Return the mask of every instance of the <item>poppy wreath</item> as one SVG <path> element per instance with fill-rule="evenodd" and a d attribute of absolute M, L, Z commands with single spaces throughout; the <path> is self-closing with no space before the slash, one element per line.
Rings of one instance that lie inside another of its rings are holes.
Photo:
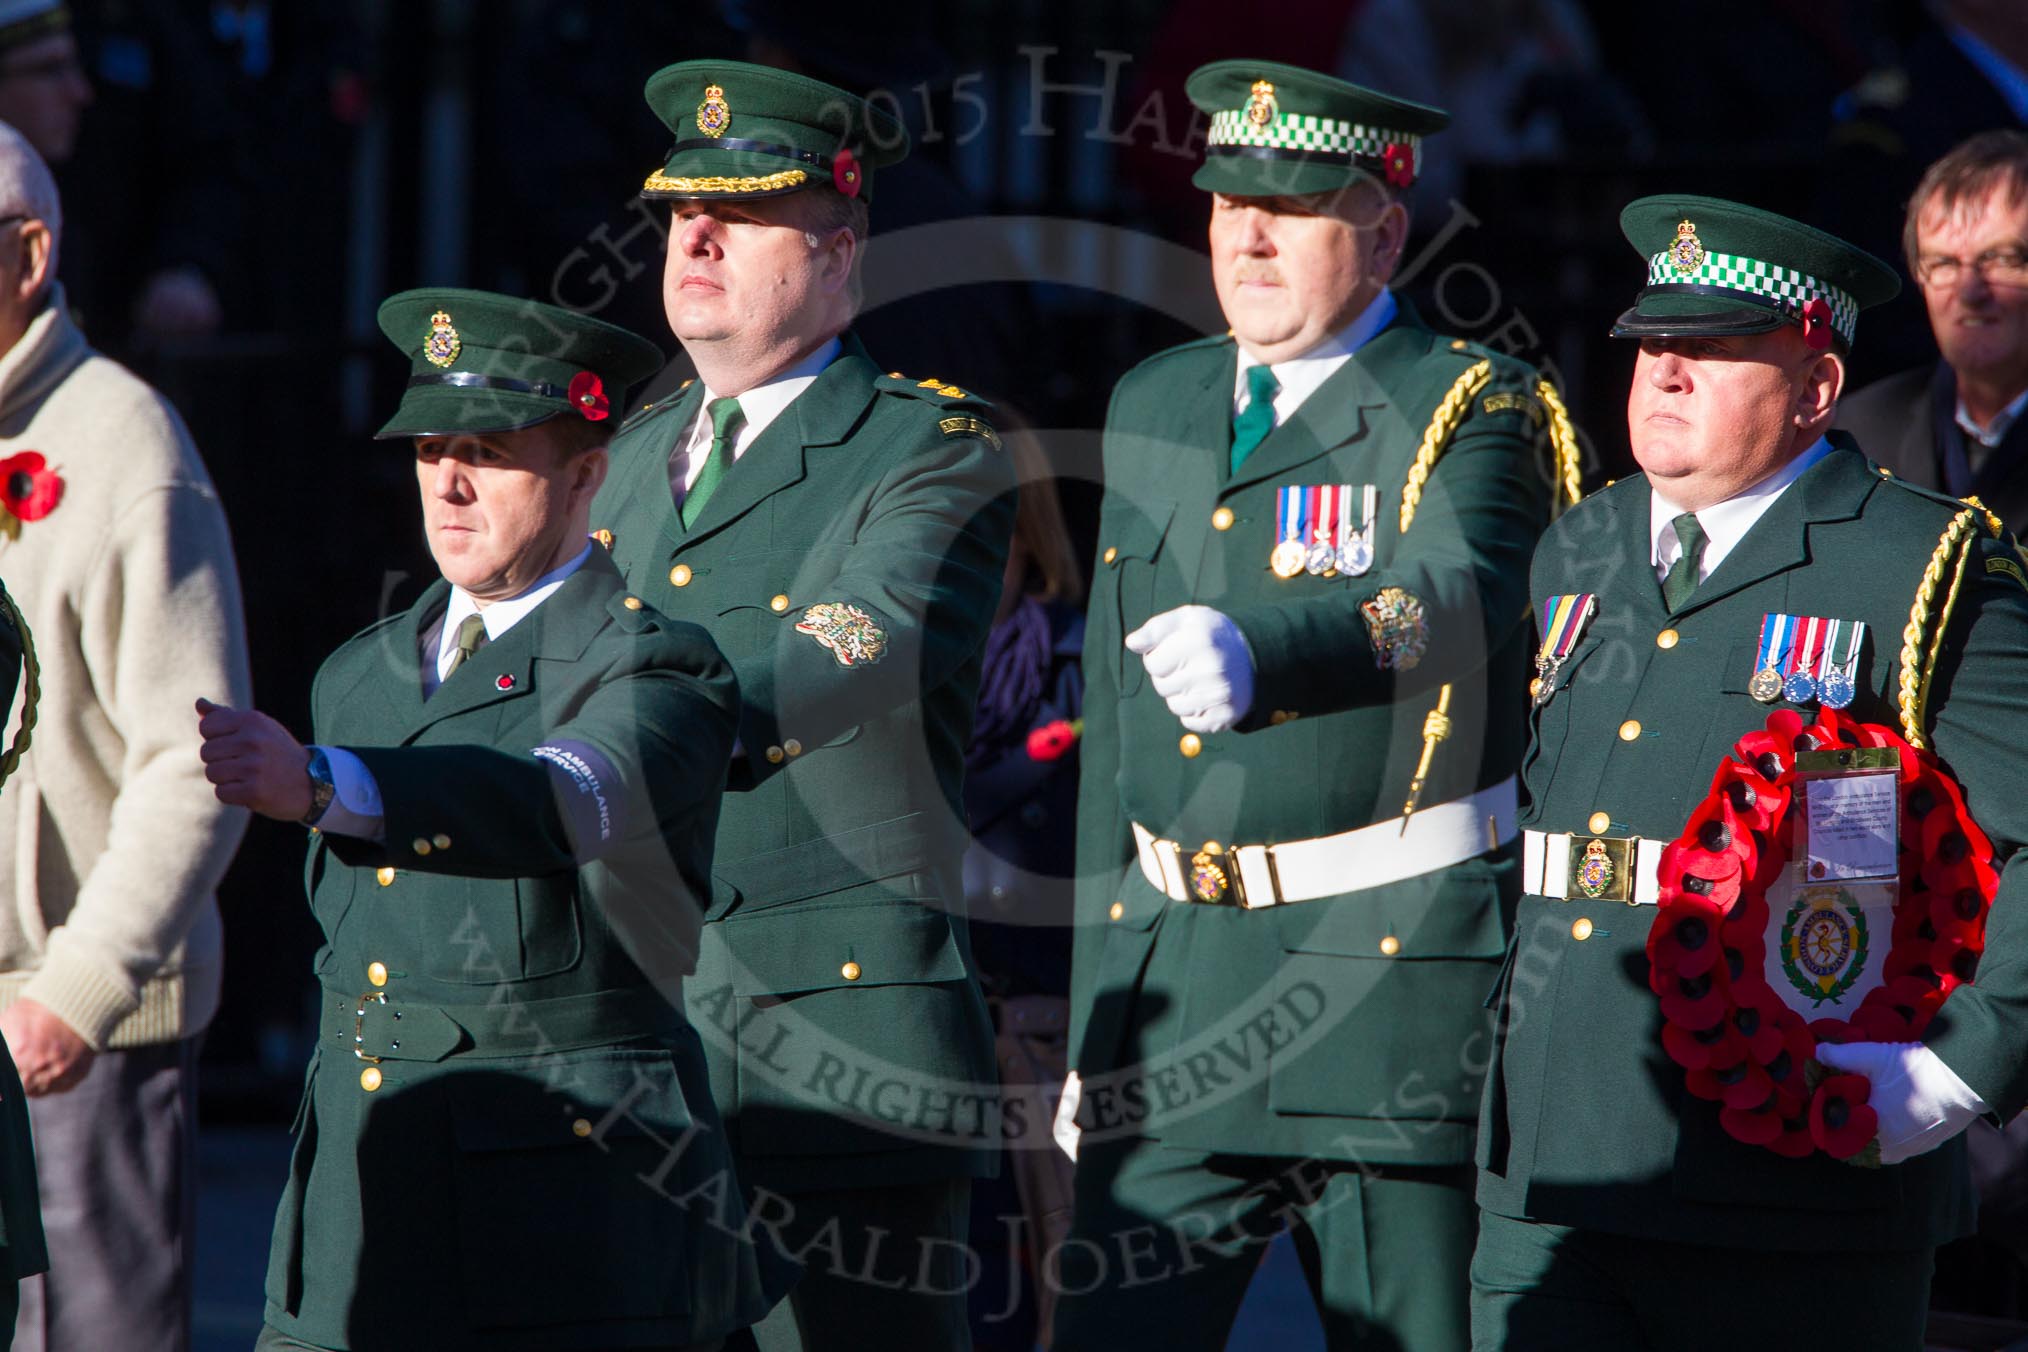
<path fill-rule="evenodd" d="M 1916 1041 L 1950 993 L 1974 978 L 1998 881 L 1991 843 L 1970 817 L 1962 790 L 1931 753 L 1913 748 L 1891 729 L 1823 709 L 1812 723 L 1784 708 L 1737 742 L 1678 838 L 1665 848 L 1658 870 L 1659 908 L 1647 940 L 1650 987 L 1661 1003 L 1665 1052 L 1684 1070 L 1691 1094 L 1720 1104 L 1720 1123 L 1730 1137 L 1796 1159 L 1820 1150 L 1841 1161 L 1872 1153 L 1877 1124 L 1865 1077 L 1830 1073 L 1814 1058 L 1819 1043 Z M 1789 865 L 1805 813 L 1789 811 L 1799 800 L 1794 761 L 1799 751 L 1890 747 L 1899 755 L 1899 887 L 1881 984 L 1868 992 L 1848 1018 L 1805 1020 L 1782 1000 L 1765 978 L 1769 887 Z"/>

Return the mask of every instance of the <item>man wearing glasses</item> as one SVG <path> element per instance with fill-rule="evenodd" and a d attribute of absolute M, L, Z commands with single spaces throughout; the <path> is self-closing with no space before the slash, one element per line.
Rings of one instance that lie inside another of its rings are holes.
<path fill-rule="evenodd" d="M 1841 413 L 1840 425 L 1896 476 L 1961 497 L 1977 496 L 2018 535 L 2028 523 L 2028 420 L 2021 416 L 2028 407 L 2028 132 L 2006 130 L 1981 133 L 1967 140 L 1929 167 L 1910 200 L 1902 242 L 1911 273 L 1918 282 L 1940 354 L 1938 362 L 1882 380 L 1853 396 Z"/>

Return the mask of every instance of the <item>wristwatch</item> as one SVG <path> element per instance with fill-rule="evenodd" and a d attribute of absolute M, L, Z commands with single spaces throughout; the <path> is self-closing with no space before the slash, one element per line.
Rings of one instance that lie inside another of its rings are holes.
<path fill-rule="evenodd" d="M 299 820 L 302 825 L 314 827 L 327 811 L 335 796 L 335 784 L 324 748 L 311 746 L 306 769 L 310 783 L 312 800 L 310 810 Z"/>

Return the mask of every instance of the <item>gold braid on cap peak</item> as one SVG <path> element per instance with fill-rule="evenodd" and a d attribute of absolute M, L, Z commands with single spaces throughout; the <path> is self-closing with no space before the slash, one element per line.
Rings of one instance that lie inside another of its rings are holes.
<path fill-rule="evenodd" d="M 1931 682 L 1948 623 L 1976 542 L 1982 509 L 1967 509 L 1957 514 L 1943 533 L 1925 569 L 1903 633 L 1899 679 L 1899 709 L 1903 736 L 1913 748 L 1928 749 L 1923 730 Z M 1941 609 L 1933 611 L 1937 591 L 1947 569 L 1952 575 Z"/>
<path fill-rule="evenodd" d="M 668 177 L 659 169 L 644 181 L 643 192 L 665 192 L 685 195 L 703 193 L 734 192 L 771 192 L 799 186 L 805 182 L 808 176 L 805 170 L 795 169 L 762 176 L 738 177 L 715 176 L 697 177 Z"/>
<path fill-rule="evenodd" d="M 1469 410 L 1471 398 L 1489 381 L 1491 374 L 1491 359 L 1483 359 L 1461 374 L 1436 409 L 1431 422 L 1424 434 L 1405 486 L 1400 514 L 1400 532 L 1405 534 L 1414 519 L 1424 488 L 1436 461 Z"/>

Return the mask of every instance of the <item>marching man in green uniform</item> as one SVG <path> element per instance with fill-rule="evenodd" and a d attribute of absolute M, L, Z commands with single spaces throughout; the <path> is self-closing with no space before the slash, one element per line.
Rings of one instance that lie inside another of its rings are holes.
<path fill-rule="evenodd" d="M 876 171 L 906 153 L 905 129 L 856 97 L 814 80 L 744 63 L 701 61 L 669 66 L 650 79 L 646 98 L 676 138 L 642 195 L 672 208 L 662 295 L 671 329 L 699 374 L 670 399 L 639 410 L 614 443 L 614 473 L 595 504 L 594 522 L 633 587 L 663 612 L 707 627 L 736 668 L 742 700 L 697 976 L 686 989 L 742 1175 L 780 1247 L 806 1265 L 794 1297 L 753 1331 L 762 1348 L 965 1347 L 968 1269 L 963 1250 L 970 1179 L 994 1168 L 999 1134 L 991 1023 L 977 986 L 963 918 L 961 777 L 986 637 L 1000 588 L 1012 519 L 1013 476 L 978 400 L 959 385 L 917 373 L 883 373 L 850 332 Z"/>
<path fill-rule="evenodd" d="M 696 1032 L 684 1020 L 681 989 L 694 955 L 738 693 L 731 670 L 706 633 L 646 609 L 587 533 L 591 501 L 605 474 L 610 409 L 660 365 L 656 348 L 629 332 L 560 309 L 481 292 L 431 289 L 391 297 L 379 322 L 412 364 L 406 395 L 382 438 L 412 438 L 427 541 L 443 575 L 411 609 L 368 628 L 325 662 L 313 693 L 317 744 L 306 748 L 266 714 L 199 704 L 204 759 L 219 799 L 314 828 L 307 883 L 325 943 L 315 960 L 324 1010 L 270 1259 L 263 1348 L 585 1349 L 710 1347 L 766 1310 L 781 1267 L 749 1233 Z"/>
<path fill-rule="evenodd" d="M 1637 200 L 1620 217 L 1648 280 L 1613 332 L 1638 343 L 1627 410 L 1631 450 L 1642 468 L 1563 517 L 1536 550 L 1532 590 L 1545 618 L 1535 686 L 1522 897 L 1480 1134 L 1482 1228 L 1472 1271 L 1476 1349 L 1921 1348 L 1933 1248 L 1969 1229 L 1973 1206 L 1958 1132 L 1982 1112 L 2008 1118 L 2028 1102 L 2028 879 L 2016 850 L 2028 836 L 2028 588 L 2018 556 L 1987 512 L 1885 477 L 1842 437 L 1828 436 L 1860 310 L 1893 296 L 1899 284 L 1886 265 L 1811 227 L 1726 200 L 1668 195 Z M 1863 726 L 1904 782 L 1869 800 L 1864 754 L 1830 728 Z M 1983 945 L 1944 933 L 1983 920 Z M 1891 751 L 1889 733 L 1937 759 Z M 1931 885 L 1957 869 L 1966 885 Z"/>
<path fill-rule="evenodd" d="M 1105 506 L 1088 622 L 1070 1081 L 1058 1133 L 1076 1139 L 1076 1221 L 1062 1256 L 1057 1348 L 1222 1347 L 1264 1242 L 1292 1218 L 1330 1345 L 1456 1350 L 1465 1342 L 1473 1132 L 1488 990 L 1505 947 L 1517 880 L 1516 782 L 1524 731 L 1513 690 L 1527 659 L 1523 578 L 1575 453 L 1555 390 L 1529 366 L 1432 332 L 1387 288 L 1408 235 L 1407 191 L 1445 114 L 1290 66 L 1227 60 L 1196 71 L 1187 91 L 1212 122 L 1198 185 L 1211 193 L 1212 274 L 1232 333 L 1160 353 L 1127 375 L 1115 393 L 1105 435 Z"/>

